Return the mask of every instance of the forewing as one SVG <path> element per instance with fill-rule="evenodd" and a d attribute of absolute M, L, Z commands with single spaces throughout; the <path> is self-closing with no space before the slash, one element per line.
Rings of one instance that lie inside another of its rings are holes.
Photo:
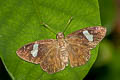
<path fill-rule="evenodd" d="M 56 45 L 56 40 L 52 39 L 48 39 L 50 40 L 41 40 L 28 44 L 17 50 L 17 52 L 16 52 L 18 56 L 26 61 L 31 62 L 37 64 L 38 64 L 42 61 L 45 56 L 47 56 L 49 51 L 52 47 Z"/>
<path fill-rule="evenodd" d="M 68 43 L 77 44 L 86 46 L 86 47 L 91 49 L 95 47 L 104 37 L 106 33 L 106 28 L 99 26 L 95 27 L 90 27 L 82 29 L 81 29 L 70 34 L 66 36 L 66 41 L 67 39 Z"/>

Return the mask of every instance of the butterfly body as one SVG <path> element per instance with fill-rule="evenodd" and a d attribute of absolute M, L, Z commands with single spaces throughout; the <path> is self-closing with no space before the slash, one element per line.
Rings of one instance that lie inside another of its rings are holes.
<path fill-rule="evenodd" d="M 65 37 L 63 33 L 61 32 L 56 35 L 56 39 L 41 40 L 33 42 L 24 46 L 17 50 L 17 54 L 18 56 L 26 61 L 31 62 L 36 64 L 40 64 L 41 68 L 45 71 L 51 74 L 57 72 L 61 71 L 62 70 L 70 63 L 70 66 L 73 67 L 80 66 L 86 64 L 86 63 L 90 58 L 90 50 L 94 48 L 104 37 L 106 33 L 106 29 L 103 27 L 99 26 L 97 27 L 90 27 L 82 29 L 81 29 L 70 34 Z"/>
<path fill-rule="evenodd" d="M 66 67 L 68 64 L 68 58 L 69 54 L 67 50 L 67 48 L 69 45 L 65 39 L 64 34 L 61 32 L 60 32 L 58 33 L 56 39 L 57 37 L 57 45 L 58 43 L 57 47 L 60 51 L 60 59 L 64 62 L 61 64 L 65 64 Z"/>

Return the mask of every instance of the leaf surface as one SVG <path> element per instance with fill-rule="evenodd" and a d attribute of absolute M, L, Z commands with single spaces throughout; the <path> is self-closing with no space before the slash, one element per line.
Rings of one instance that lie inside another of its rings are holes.
<path fill-rule="evenodd" d="M 84 65 L 79 67 L 73 68 L 69 66 L 65 68 L 65 70 L 58 72 L 54 74 L 49 74 L 43 71 L 40 67 L 40 65 L 33 64 L 25 61 L 19 58 L 16 53 L 16 50 L 22 46 L 26 44 L 37 40 L 54 39 L 56 38 L 56 35 L 49 30 L 42 26 L 41 25 L 42 21 L 43 22 L 49 25 L 52 30 L 56 32 L 56 33 L 61 32 L 65 29 L 65 26 L 72 15 L 73 19 L 68 29 L 66 30 L 65 35 L 66 35 L 72 32 L 80 29 L 83 28 L 91 26 L 96 26 L 101 25 L 100 18 L 98 2 L 97 0 L 47 0 L 23 0 L 25 1 L 17 0 L 0 0 L 0 49 L 0 55 L 3 62 L 8 72 L 12 78 L 14 80 L 82 80 L 86 75 L 95 61 L 97 56 L 98 47 L 92 50 L 91 53 L 91 57 L 87 64 Z"/>

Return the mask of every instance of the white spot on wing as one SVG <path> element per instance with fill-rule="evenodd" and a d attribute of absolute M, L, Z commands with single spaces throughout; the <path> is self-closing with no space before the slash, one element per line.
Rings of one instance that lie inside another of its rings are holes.
<path fill-rule="evenodd" d="M 31 53 L 33 57 L 36 57 L 38 53 L 38 44 L 35 43 L 33 46 L 33 51 L 32 49 Z"/>
<path fill-rule="evenodd" d="M 93 35 L 92 35 L 86 30 L 84 31 L 83 32 L 83 33 L 88 40 L 89 41 L 93 41 Z"/>

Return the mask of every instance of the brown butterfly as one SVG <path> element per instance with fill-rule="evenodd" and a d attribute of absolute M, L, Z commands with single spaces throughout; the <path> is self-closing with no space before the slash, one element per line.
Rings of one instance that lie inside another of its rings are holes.
<path fill-rule="evenodd" d="M 45 71 L 52 74 L 53 73 L 63 70 L 68 64 L 69 62 L 70 64 L 70 66 L 73 67 L 80 66 L 84 64 L 89 60 L 90 56 L 90 50 L 94 48 L 104 37 L 106 33 L 106 28 L 99 26 L 95 26 L 97 27 L 90 27 L 82 29 L 81 29 L 70 34 L 65 37 L 64 38 L 64 34 L 61 32 L 60 32 L 56 35 L 56 39 L 41 40 L 33 42 L 24 46 L 16 51 L 18 56 L 26 61 L 31 62 L 36 64 L 40 64 L 41 68 Z"/>

